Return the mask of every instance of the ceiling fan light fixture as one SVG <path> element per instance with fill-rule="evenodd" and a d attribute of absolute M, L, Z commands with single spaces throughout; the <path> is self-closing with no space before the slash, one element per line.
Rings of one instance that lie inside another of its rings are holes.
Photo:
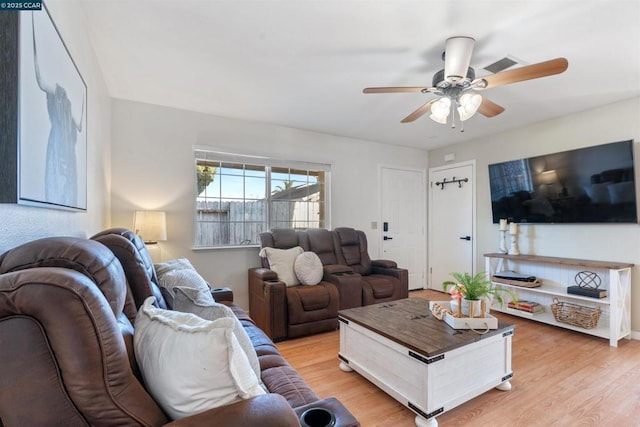
<path fill-rule="evenodd" d="M 446 124 L 447 120 L 450 111 L 451 101 L 449 97 L 443 97 L 432 103 L 431 108 L 431 113 L 430 118 L 437 123 Z"/>
<path fill-rule="evenodd" d="M 417 92 L 434 94 L 438 97 L 427 102 L 401 120 L 401 123 L 411 123 L 431 111 L 430 118 L 438 123 L 445 124 L 451 115 L 451 127 L 455 128 L 457 124 L 462 124 L 477 112 L 488 118 L 494 117 L 504 112 L 505 108 L 479 95 L 477 91 L 563 73 L 568 67 L 568 60 L 562 57 L 513 69 L 507 69 L 476 79 L 474 69 L 469 65 L 475 42 L 473 38 L 464 36 L 447 38 L 445 50 L 442 55 L 445 67 L 435 73 L 432 80 L 432 87 L 371 87 L 363 89 L 363 93 L 413 93 Z M 460 126 L 462 133 L 464 128 Z"/>
<path fill-rule="evenodd" d="M 472 37 L 452 37 L 447 39 L 445 49 L 445 72 L 444 74 L 445 80 L 451 83 L 456 83 L 462 80 L 466 77 L 471 58 L 472 53 L 475 41 Z"/>
<path fill-rule="evenodd" d="M 447 124 L 447 119 L 448 113 L 447 116 L 438 116 L 432 113 L 429 117 L 434 121 L 441 124 Z"/>
<path fill-rule="evenodd" d="M 482 96 L 476 93 L 465 93 L 458 99 L 458 108 L 457 108 L 461 121 L 464 121 L 472 117 L 478 110 L 482 102 Z"/>

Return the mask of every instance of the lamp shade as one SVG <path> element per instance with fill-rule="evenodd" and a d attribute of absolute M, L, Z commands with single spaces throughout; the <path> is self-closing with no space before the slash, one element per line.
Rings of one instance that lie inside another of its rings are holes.
<path fill-rule="evenodd" d="M 164 211 L 136 211 L 134 214 L 134 229 L 136 234 L 140 236 L 145 243 L 153 243 L 160 241 L 167 240 L 166 227 L 166 216 Z"/>
<path fill-rule="evenodd" d="M 554 170 L 550 170 L 540 173 L 538 176 L 539 183 L 545 185 L 550 185 L 558 182 L 558 176 L 556 171 Z"/>
<path fill-rule="evenodd" d="M 476 113 L 480 106 L 482 102 L 482 96 L 476 93 L 465 93 L 460 97 L 458 111 L 461 121 L 464 121 L 470 118 Z"/>
<path fill-rule="evenodd" d="M 447 120 L 450 110 L 451 100 L 447 97 L 442 97 L 436 101 L 431 104 L 431 113 L 430 118 L 435 121 L 442 124 L 446 124 Z"/>

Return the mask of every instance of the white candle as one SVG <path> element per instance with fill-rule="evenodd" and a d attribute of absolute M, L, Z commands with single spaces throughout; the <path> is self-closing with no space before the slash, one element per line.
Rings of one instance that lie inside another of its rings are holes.
<path fill-rule="evenodd" d="M 513 222 L 509 224 L 509 231 L 511 235 L 516 235 L 518 232 L 518 224 L 514 222 Z"/>
<path fill-rule="evenodd" d="M 500 228 L 498 228 L 502 231 L 506 231 L 507 229 L 507 219 L 500 219 Z"/>

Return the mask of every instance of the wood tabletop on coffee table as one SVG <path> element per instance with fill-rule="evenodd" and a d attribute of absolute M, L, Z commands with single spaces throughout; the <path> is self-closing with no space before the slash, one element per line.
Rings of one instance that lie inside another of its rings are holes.
<path fill-rule="evenodd" d="M 483 335 L 471 330 L 454 329 L 444 322 L 435 318 L 429 309 L 429 301 L 421 298 L 408 298 L 394 301 L 349 309 L 339 311 L 339 317 L 356 323 L 393 341 L 425 356 L 431 357 L 503 332 L 513 329 L 515 325 L 499 320 L 497 329 L 493 329 Z"/>

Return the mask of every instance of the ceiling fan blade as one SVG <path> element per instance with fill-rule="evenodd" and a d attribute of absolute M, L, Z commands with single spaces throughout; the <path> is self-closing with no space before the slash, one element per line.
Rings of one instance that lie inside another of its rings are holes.
<path fill-rule="evenodd" d="M 434 99 L 433 99 L 428 102 L 424 104 L 409 115 L 403 119 L 402 118 L 401 123 L 408 123 L 414 121 L 419 118 L 427 112 L 430 108 L 432 103 L 436 101 L 438 98 Z"/>
<path fill-rule="evenodd" d="M 444 76 L 447 81 L 451 83 L 455 83 L 464 79 L 467 75 L 475 42 L 474 38 L 466 37 L 452 37 L 446 40 L 444 59 L 445 61 Z"/>
<path fill-rule="evenodd" d="M 472 84 L 477 89 L 485 89 L 528 80 L 559 74 L 565 71 L 568 67 L 568 62 L 566 58 L 558 58 L 534 64 L 511 70 L 501 72 L 477 79 Z"/>
<path fill-rule="evenodd" d="M 363 93 L 409 93 L 424 92 L 428 92 L 435 88 L 421 87 L 371 87 L 363 89 Z"/>
<path fill-rule="evenodd" d="M 501 106 L 489 100 L 483 96 L 482 102 L 479 108 L 478 107 L 478 112 L 486 117 L 490 118 L 502 113 L 505 109 Z"/>

